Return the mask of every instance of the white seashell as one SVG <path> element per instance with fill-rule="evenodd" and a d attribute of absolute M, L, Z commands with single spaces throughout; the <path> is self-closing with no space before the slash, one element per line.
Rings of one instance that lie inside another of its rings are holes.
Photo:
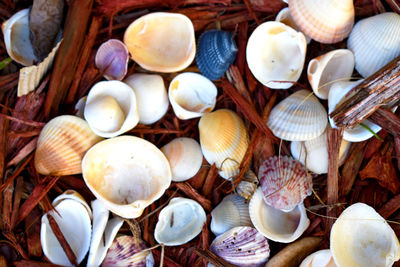
<path fill-rule="evenodd" d="M 310 222 L 307 216 L 305 208 L 303 204 L 298 205 L 296 208 L 289 212 L 284 212 L 274 208 L 266 204 L 263 198 L 263 193 L 260 187 L 259 187 L 254 194 L 249 204 L 249 211 L 251 220 L 256 229 L 267 238 L 277 242 L 289 243 L 295 240 L 301 236 L 307 228 Z"/>
<path fill-rule="evenodd" d="M 89 206 L 85 200 L 79 193 L 74 190 L 68 189 L 70 190 L 67 190 L 62 194 L 57 197 L 53 200 L 52 204 L 54 207 L 56 206 L 62 201 L 66 199 L 71 199 L 76 201 L 82 204 L 86 209 L 91 219 L 92 219 L 93 215 L 92 216 L 92 211 Z"/>
<path fill-rule="evenodd" d="M 343 82 L 344 79 L 348 80 L 350 79 L 354 69 L 354 56 L 351 50 L 345 49 L 338 49 L 329 52 L 316 58 L 312 59 L 309 63 L 308 67 L 307 72 L 308 79 L 311 86 L 315 95 L 321 99 L 328 99 L 328 94 L 331 87 L 334 81 L 342 80 Z"/>
<path fill-rule="evenodd" d="M 178 118 L 184 120 L 199 117 L 212 111 L 215 107 L 217 94 L 217 89 L 213 82 L 200 74 L 189 72 L 178 74 L 171 82 L 168 91 L 168 96 L 175 114 Z"/>
<path fill-rule="evenodd" d="M 255 78 L 264 85 L 276 89 L 286 89 L 292 86 L 299 78 L 303 69 L 305 59 L 307 42 L 303 34 L 282 23 L 273 21 L 268 21 L 258 26 L 251 35 L 248 41 L 246 51 L 246 55 L 248 66 Z M 278 81 L 291 81 L 288 83 Z"/>
<path fill-rule="evenodd" d="M 131 75 L 124 80 L 125 83 L 132 87 L 135 93 L 137 101 L 137 105 L 139 116 L 139 123 L 147 125 L 152 124 L 160 119 L 164 116 L 168 109 L 169 103 L 167 93 L 162 76 L 153 74 L 145 74 L 139 73 Z"/>
<path fill-rule="evenodd" d="M 392 12 L 387 12 L 360 20 L 354 27 L 349 37 L 347 44 L 349 49 L 353 51 L 355 58 L 355 69 L 365 78 L 371 75 L 398 56 L 400 55 L 400 15 Z"/>
<path fill-rule="evenodd" d="M 203 155 L 200 146 L 197 141 L 191 138 L 184 137 L 180 138 L 176 138 L 161 148 L 161 150 L 167 158 L 169 162 L 171 168 L 172 176 L 172 181 L 181 182 L 189 179 L 193 177 L 200 169 L 203 159 Z"/>
<path fill-rule="evenodd" d="M 307 257 L 303 260 L 299 267 L 337 267 L 337 266 L 334 261 L 331 251 L 328 249 L 324 249 L 326 250 L 320 250 L 313 253 Z"/>
<path fill-rule="evenodd" d="M 159 243 L 168 246 L 176 246 L 184 244 L 191 240 L 201 232 L 203 225 L 206 221 L 206 215 L 204 210 L 199 203 L 191 199 L 176 197 L 171 199 L 168 205 L 161 210 L 154 232 L 154 238 Z"/>
<path fill-rule="evenodd" d="M 293 141 L 304 141 L 313 139 L 321 135 L 324 131 L 328 122 L 326 110 L 314 95 L 309 90 L 301 90 L 294 93 L 283 100 L 272 109 L 267 124 L 268 126 L 274 134 L 276 136 L 284 140 Z"/>
<path fill-rule="evenodd" d="M 232 194 L 227 196 L 212 210 L 211 215 L 212 217 L 210 227 L 211 231 L 217 236 L 224 233 L 232 228 L 239 226 L 252 226 L 249 214 L 249 206 L 242 197 L 236 194 Z"/>
<path fill-rule="evenodd" d="M 76 112 L 75 115 L 76 116 L 80 118 L 84 119 L 84 109 L 86 104 L 87 98 L 87 96 L 83 96 L 85 97 L 80 98 L 77 103 L 76 103 L 74 108 Z"/>
<path fill-rule="evenodd" d="M 275 21 L 280 22 L 296 30 L 296 31 L 300 31 L 290 14 L 289 8 L 287 7 L 285 7 L 278 13 L 275 19 Z M 309 44 L 311 40 L 311 38 L 305 35 L 306 40 L 307 44 Z M 287 1 L 283 1 L 286 2 L 287 4 Z"/>

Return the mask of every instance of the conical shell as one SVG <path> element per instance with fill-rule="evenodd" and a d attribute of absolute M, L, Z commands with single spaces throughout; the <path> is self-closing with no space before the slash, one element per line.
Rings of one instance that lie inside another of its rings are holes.
<path fill-rule="evenodd" d="M 119 40 L 115 39 L 110 39 L 101 45 L 97 51 L 95 61 L 96 66 L 104 76 L 108 80 L 122 80 L 126 74 L 128 67 L 129 53 L 124 43 Z"/>
<path fill-rule="evenodd" d="M 129 25 L 124 35 L 124 41 L 131 55 L 132 59 L 138 63 L 143 68 L 150 71 L 163 72 L 177 72 L 182 70 L 189 66 L 195 57 L 196 49 L 194 30 L 193 24 L 189 18 L 184 15 L 175 13 L 156 12 L 145 15 L 139 18 Z"/>
<path fill-rule="evenodd" d="M 339 1 L 333 0 L 289 0 L 288 3 L 291 16 L 300 30 L 313 39 L 322 43 L 336 43 L 341 41 L 347 37 L 350 33 L 354 24 L 354 14 L 355 16 L 353 0 L 343 0 Z"/>
<path fill-rule="evenodd" d="M 82 204 L 86 209 L 91 219 L 92 219 L 93 215 L 92 216 L 92 211 L 89 206 L 85 200 L 79 193 L 74 190 L 68 189 L 62 194 L 57 197 L 53 200 L 52 204 L 54 207 L 58 205 L 60 202 L 66 199 L 71 199 L 76 201 Z"/>
<path fill-rule="evenodd" d="M 164 155 L 159 149 L 149 142 L 143 139 L 132 136 L 120 136 L 100 142 L 89 150 L 82 161 L 82 173 L 86 184 L 93 193 L 109 210 L 122 217 L 127 218 L 136 218 L 140 216 L 145 208 L 163 195 L 165 190 L 169 187 L 171 180 L 171 173 L 168 161 Z"/>
<path fill-rule="evenodd" d="M 81 161 L 87 150 L 102 139 L 93 133 L 86 121 L 77 117 L 68 115 L 63 115 L 52 119 L 45 126 L 42 130 L 39 136 L 35 153 L 35 167 L 37 172 L 46 175 L 54 175 L 58 176 L 76 174 L 81 173 Z"/>
<path fill-rule="evenodd" d="M 257 177 L 253 171 L 249 170 L 247 170 L 244 175 L 243 178 L 236 188 L 236 192 L 241 196 L 248 202 L 257 188 L 259 183 L 259 181 Z"/>
<path fill-rule="evenodd" d="M 206 114 L 200 119 L 199 124 L 200 145 L 205 158 L 210 165 L 215 163 L 219 171 L 219 175 L 225 179 L 229 179 L 238 174 L 239 170 L 239 166 L 246 152 L 249 142 L 247 130 L 241 118 L 233 111 L 226 109 L 222 109 Z"/>
<path fill-rule="evenodd" d="M 355 69 L 365 78 L 371 75 L 398 56 L 400 55 L 400 15 L 392 12 L 388 12 L 369 17 L 359 21 L 355 26 L 349 37 L 347 45 L 349 49 L 353 51 L 355 58 Z"/>
<path fill-rule="evenodd" d="M 328 122 L 326 110 L 314 95 L 309 90 L 300 90 L 287 97 L 272 109 L 267 124 L 268 126 L 274 134 L 276 136 L 284 140 L 293 141 L 304 141 L 313 139 L 321 135 L 324 131 Z"/>
<path fill-rule="evenodd" d="M 250 227 L 236 227 L 223 234 L 216 237 L 210 246 L 211 251 L 225 260 L 230 263 L 240 267 L 255 266 L 262 266 L 267 262 L 270 252 L 269 245 L 267 239 L 255 229 Z"/>
<path fill-rule="evenodd" d="M 328 249 L 324 249 L 326 250 L 320 250 L 313 253 L 307 257 L 303 260 L 299 267 L 337 267 L 337 266 L 334 261 L 331 251 Z"/>
<path fill-rule="evenodd" d="M 330 234 L 330 249 L 334 258 L 335 262 L 337 266 L 350 266 L 354 267 L 369 266 L 383 266 L 387 267 L 392 266 L 394 262 L 400 259 L 400 245 L 395 233 L 388 223 L 371 207 L 363 203 L 356 203 L 345 209 L 333 225 Z"/>
<path fill-rule="evenodd" d="M 275 19 L 275 21 L 283 23 L 288 26 L 296 30 L 296 31 L 300 31 L 300 29 L 298 28 L 290 14 L 289 8 L 288 7 L 284 7 L 286 8 L 281 9 L 279 13 L 277 15 Z M 311 40 L 311 38 L 305 35 L 306 40 L 307 44 L 309 44 Z M 284 2 L 286 2 L 285 0 Z"/>

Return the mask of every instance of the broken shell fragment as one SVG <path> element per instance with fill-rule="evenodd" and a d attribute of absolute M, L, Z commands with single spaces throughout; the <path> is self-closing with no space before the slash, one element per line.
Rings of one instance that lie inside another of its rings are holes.
<path fill-rule="evenodd" d="M 337 266 L 334 261 L 331 251 L 328 249 L 324 249 L 326 250 L 320 250 L 313 253 L 307 257 L 303 260 L 299 267 L 337 267 Z"/>
<path fill-rule="evenodd" d="M 257 188 L 258 187 L 259 181 L 257 177 L 254 172 L 249 169 L 245 173 L 242 180 L 240 182 L 236 188 L 236 192 L 241 196 L 248 202 Z"/>
<path fill-rule="evenodd" d="M 129 53 L 124 43 L 116 39 L 110 39 L 101 45 L 98 49 L 95 58 L 95 64 L 96 66 L 104 76 L 107 80 L 122 80 L 126 74 L 128 67 Z"/>

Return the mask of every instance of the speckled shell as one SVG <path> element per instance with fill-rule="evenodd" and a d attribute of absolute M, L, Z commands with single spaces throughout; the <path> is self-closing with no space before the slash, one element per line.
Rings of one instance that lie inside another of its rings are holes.
<path fill-rule="evenodd" d="M 314 95 L 309 90 L 301 90 L 294 93 L 283 100 L 272 109 L 267 124 L 268 126 L 274 134 L 276 136 L 284 140 L 293 141 L 306 141 L 320 136 L 324 131 L 328 122 L 326 110 Z"/>
<path fill-rule="evenodd" d="M 198 47 L 196 57 L 196 62 L 199 69 L 202 74 L 206 77 L 211 80 L 216 80 L 222 77 L 229 68 L 236 58 L 237 53 L 238 49 L 233 39 L 232 35 L 228 32 L 223 31 L 219 30 L 211 30 L 203 33 L 199 38 L 198 43 Z"/>
<path fill-rule="evenodd" d="M 330 250 L 328 249 L 323 249 L 325 250 L 320 250 L 313 253 L 305 258 L 302 262 L 299 267 L 338 267 L 335 263 Z"/>
<path fill-rule="evenodd" d="M 236 227 L 215 238 L 210 246 L 211 251 L 225 260 L 230 263 L 240 267 L 255 266 L 262 266 L 267 262 L 270 252 L 269 245 L 267 239 L 255 229 L 251 227 Z"/>
<path fill-rule="evenodd" d="M 119 40 L 115 39 L 110 39 L 101 45 L 98 49 L 95 58 L 95 62 L 96 66 L 104 76 L 108 80 L 122 80 L 126 74 L 128 67 L 129 53 L 124 43 Z"/>

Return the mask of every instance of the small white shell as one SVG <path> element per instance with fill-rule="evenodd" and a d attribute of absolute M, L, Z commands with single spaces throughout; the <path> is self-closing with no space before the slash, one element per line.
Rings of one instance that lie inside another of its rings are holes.
<path fill-rule="evenodd" d="M 58 196 L 53 200 L 52 204 L 54 207 L 58 205 L 60 202 L 66 199 L 71 199 L 76 201 L 82 204 L 86 209 L 91 219 L 93 218 L 92 212 L 89 206 L 85 200 L 79 193 L 74 190 L 68 189 L 62 194 Z"/>
<path fill-rule="evenodd" d="M 241 196 L 248 202 L 251 198 L 257 188 L 259 181 L 256 175 L 252 170 L 248 169 L 245 173 L 242 180 L 241 181 L 236 188 L 236 192 Z"/>
<path fill-rule="evenodd" d="M 277 15 L 275 19 L 275 21 L 283 23 L 288 26 L 296 30 L 296 31 L 300 31 L 290 14 L 289 8 L 288 7 L 284 7 L 286 8 L 281 9 L 279 13 Z M 310 43 L 311 39 L 311 38 L 305 35 L 305 37 L 308 45 Z M 287 4 L 287 1 L 283 1 L 286 2 Z"/>
<path fill-rule="evenodd" d="M 306 257 L 302 262 L 299 267 L 337 267 L 332 256 L 332 252 L 328 249 L 324 249 L 326 250 L 320 250 L 313 253 Z"/>

